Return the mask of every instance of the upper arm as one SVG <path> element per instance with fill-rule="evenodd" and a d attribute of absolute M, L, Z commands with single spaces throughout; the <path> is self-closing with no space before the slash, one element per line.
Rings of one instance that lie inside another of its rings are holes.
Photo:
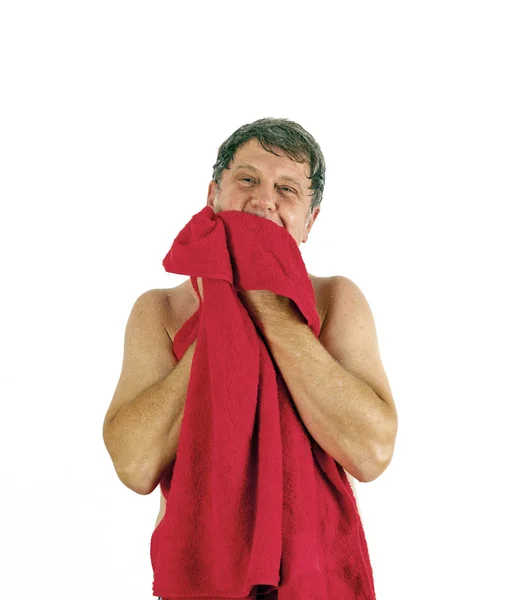
<path fill-rule="evenodd" d="M 364 295 L 357 285 L 348 278 L 341 276 L 334 276 L 330 282 L 329 287 L 329 299 L 326 318 L 319 339 L 322 344 L 334 359 L 346 370 L 369 386 L 390 408 L 392 431 L 396 426 L 397 416 L 396 409 L 388 379 L 381 360 L 378 343 L 375 322 L 369 305 Z"/>
<path fill-rule="evenodd" d="M 146 389 L 169 374 L 177 363 L 176 359 L 173 353 L 173 345 L 165 327 L 166 317 L 168 310 L 168 300 L 164 292 L 156 289 L 145 292 L 136 300 L 127 321 L 124 342 L 124 352 L 121 373 L 112 400 L 105 416 L 104 425 L 104 433 L 106 427 L 122 407 L 128 404 Z"/>

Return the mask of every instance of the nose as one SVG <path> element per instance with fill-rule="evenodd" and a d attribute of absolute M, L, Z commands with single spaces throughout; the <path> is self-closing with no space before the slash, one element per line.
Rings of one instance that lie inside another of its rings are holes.
<path fill-rule="evenodd" d="M 265 218 L 270 218 L 270 214 L 275 212 L 276 208 L 275 189 L 270 190 L 266 188 L 260 187 L 260 189 L 254 191 L 250 200 L 250 207 L 252 213 Z"/>

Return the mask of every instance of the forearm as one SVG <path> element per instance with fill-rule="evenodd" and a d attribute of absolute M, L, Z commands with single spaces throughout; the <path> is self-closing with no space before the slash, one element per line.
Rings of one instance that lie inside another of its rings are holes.
<path fill-rule="evenodd" d="M 119 411 L 107 427 L 104 435 L 107 448 L 119 477 L 126 486 L 140 494 L 148 494 L 155 488 L 163 471 L 176 456 L 193 358 L 196 345 L 194 341 L 170 373 L 164 378 L 147 389 Z"/>
<path fill-rule="evenodd" d="M 314 335 L 306 323 L 284 319 L 279 322 L 271 320 L 267 321 L 262 329 L 265 339 L 290 393 L 303 423 L 316 442 L 347 471 L 360 481 L 371 481 L 385 468 L 380 461 L 380 445 L 386 438 L 386 425 L 389 421 L 389 408 L 369 386 L 346 370 L 331 356 Z"/>

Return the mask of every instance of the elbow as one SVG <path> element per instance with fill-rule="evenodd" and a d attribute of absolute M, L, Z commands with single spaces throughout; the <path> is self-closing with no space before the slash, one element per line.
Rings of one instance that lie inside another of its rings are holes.
<path fill-rule="evenodd" d="M 140 495 L 148 495 L 153 490 L 149 490 L 147 483 L 140 475 L 140 470 L 130 469 L 124 468 L 118 464 L 116 462 L 111 456 L 112 463 L 118 478 L 128 489 Z"/>
<path fill-rule="evenodd" d="M 364 470 L 360 473 L 359 481 L 363 483 L 368 483 L 373 481 L 377 479 L 387 468 L 389 463 L 384 463 L 379 461 L 375 461 Z"/>
<path fill-rule="evenodd" d="M 366 463 L 366 467 L 363 471 L 363 478 L 359 481 L 366 482 L 371 482 L 378 478 L 388 467 L 391 463 L 394 451 L 397 432 L 397 416 L 395 415 L 388 422 L 388 427 L 381 431 L 380 441 L 374 444 L 373 451 L 368 454 L 373 458 Z"/>
<path fill-rule="evenodd" d="M 148 462 L 136 465 L 132 469 L 128 469 L 122 473 L 118 472 L 118 476 L 125 486 L 140 495 L 150 495 L 160 483 L 161 475 L 161 470 L 149 467 Z"/>
<path fill-rule="evenodd" d="M 110 439 L 104 429 L 104 442 L 118 479 L 130 490 L 140 495 L 149 495 L 155 488 L 155 486 L 151 487 L 148 483 L 148 478 L 142 470 L 134 467 L 128 468 L 125 464 L 121 462 L 120 458 L 109 443 Z"/>
<path fill-rule="evenodd" d="M 379 446 L 377 450 L 373 454 L 373 459 L 366 464 L 365 467 L 360 474 L 362 476 L 359 481 L 367 483 L 376 480 L 387 468 L 391 462 L 394 448 L 394 444 L 393 443 L 383 446 Z"/>
<path fill-rule="evenodd" d="M 395 435 L 391 442 L 386 444 L 375 444 L 370 448 L 368 444 L 358 452 L 351 455 L 340 452 L 337 456 L 333 455 L 334 460 L 341 466 L 353 477 L 360 482 L 367 483 L 375 480 L 384 472 L 391 462 L 393 454 Z"/>
<path fill-rule="evenodd" d="M 121 471 L 117 471 L 118 477 L 124 484 L 127 487 L 139 495 L 148 495 L 152 493 L 159 484 L 161 477 L 160 470 L 150 467 L 147 461 L 143 463 L 134 465 L 132 468 Z"/>
<path fill-rule="evenodd" d="M 127 488 L 136 493 L 140 495 L 149 495 L 153 491 L 154 487 L 150 489 L 150 486 L 142 478 L 135 476 L 133 472 L 127 471 L 123 471 L 116 469 L 117 476 L 120 480 Z"/>

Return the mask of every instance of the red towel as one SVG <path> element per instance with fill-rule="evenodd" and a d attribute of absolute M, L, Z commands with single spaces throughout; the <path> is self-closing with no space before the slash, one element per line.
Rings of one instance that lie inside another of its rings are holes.
<path fill-rule="evenodd" d="M 207 205 L 178 234 L 163 262 L 166 271 L 190 276 L 197 294 L 197 277 L 202 277 L 204 299 L 199 308 L 175 335 L 174 351 L 179 361 L 192 342 L 197 339 L 176 457 L 163 474 L 160 485 L 167 502 L 165 515 L 152 535 L 150 553 L 154 574 L 153 593 L 164 598 L 214 600 L 255 597 L 264 594 L 268 600 L 375 600 L 373 576 L 365 536 L 352 489 L 343 468 L 316 443 L 300 419 L 297 409 L 262 337 L 237 294 L 237 290 L 264 289 L 292 299 L 317 339 L 321 331 L 314 291 L 296 242 L 286 229 L 256 215 L 234 211 L 215 212 Z"/>

